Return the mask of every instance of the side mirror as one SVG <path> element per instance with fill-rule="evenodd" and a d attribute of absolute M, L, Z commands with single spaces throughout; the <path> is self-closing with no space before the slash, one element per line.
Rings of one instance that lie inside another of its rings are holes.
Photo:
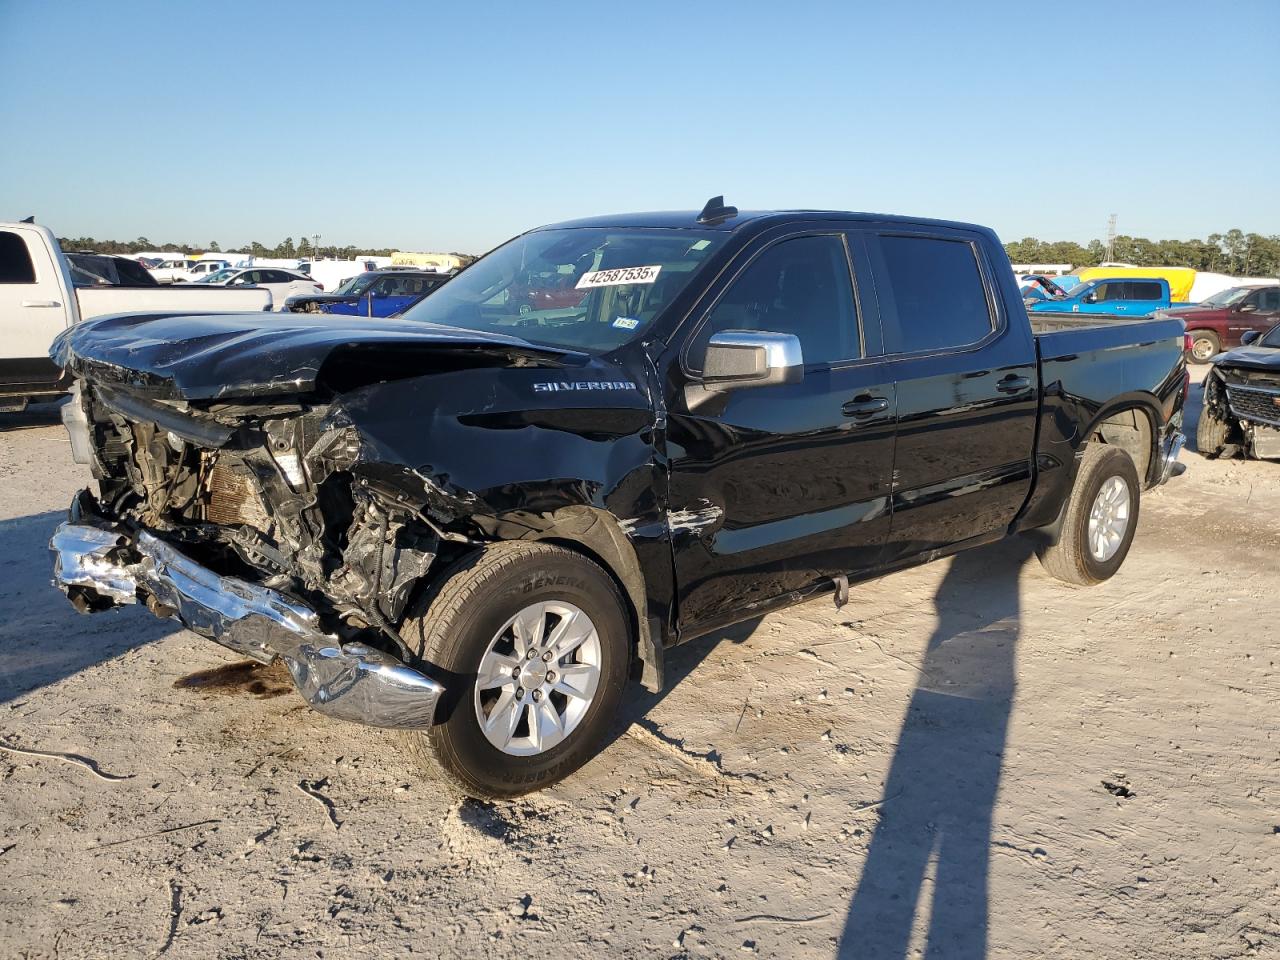
<path fill-rule="evenodd" d="M 1090 292 L 1083 297 L 1083 302 L 1089 304 L 1093 304 L 1097 302 L 1098 298 L 1096 292 Z"/>
<path fill-rule="evenodd" d="M 694 409 L 713 395 L 740 389 L 801 382 L 803 378 L 803 357 L 799 339 L 795 335 L 767 332 L 729 330 L 716 333 L 710 338 L 703 361 L 703 372 L 700 382 L 690 386 L 686 392 L 689 408 Z"/>
<path fill-rule="evenodd" d="M 1256 303 L 1247 303 L 1242 305 L 1238 308 L 1238 312 L 1243 313 L 1252 313 L 1257 311 L 1258 307 Z"/>
<path fill-rule="evenodd" d="M 1241 336 L 1241 341 L 1242 345 L 1248 345 L 1257 341 L 1260 337 L 1260 332 L 1252 329 L 1243 332 Z"/>

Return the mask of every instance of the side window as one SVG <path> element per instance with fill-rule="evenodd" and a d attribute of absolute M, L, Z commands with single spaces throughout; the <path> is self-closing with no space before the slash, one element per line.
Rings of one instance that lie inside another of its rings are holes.
<path fill-rule="evenodd" d="M 34 267 L 23 237 L 16 233 L 0 230 L 0 284 L 32 284 L 36 282 Z"/>
<path fill-rule="evenodd" d="M 938 238 L 883 235 L 878 239 L 886 282 L 877 284 L 877 291 L 890 321 L 885 331 L 887 353 L 901 353 L 962 347 L 978 342 L 991 333 L 994 327 L 993 317 L 973 245 L 969 241 Z"/>
<path fill-rule="evenodd" d="M 1163 291 L 1160 283 L 1149 281 L 1134 281 L 1129 284 L 1130 290 L 1128 299 L 1138 301 L 1155 301 L 1163 299 Z"/>
<path fill-rule="evenodd" d="M 1096 302 L 1102 302 L 1118 300 L 1122 298 L 1122 294 L 1121 289 L 1122 285 L 1118 282 L 1113 281 L 1099 284 L 1092 292 Z"/>
<path fill-rule="evenodd" d="M 1252 299 L 1256 301 L 1258 312 L 1274 312 L 1280 309 L 1280 288 L 1273 288 L 1275 289 L 1263 290 L 1253 295 Z"/>
<path fill-rule="evenodd" d="M 710 336 L 729 329 L 794 334 L 800 340 L 804 364 L 826 364 L 857 358 L 861 355 L 852 286 L 844 244 L 839 236 L 823 235 L 785 240 L 766 249 L 738 276 L 720 298 L 694 341 L 690 359 L 698 365 Z"/>

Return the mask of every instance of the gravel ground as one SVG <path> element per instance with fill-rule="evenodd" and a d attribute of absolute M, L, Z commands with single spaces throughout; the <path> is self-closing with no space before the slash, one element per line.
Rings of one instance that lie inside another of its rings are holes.
<path fill-rule="evenodd" d="M 505 805 L 465 801 L 408 768 L 392 734 L 327 720 L 303 708 L 281 671 L 244 664 L 231 653 L 136 609 L 80 618 L 50 584 L 45 541 L 86 472 L 74 464 L 56 415 L 47 408 L 4 419 L 0 443 L 0 745 L 80 755 L 98 772 L 53 758 L 0 751 L 0 955 L 7 957 L 637 957 L 663 956 L 1204 958 L 1280 955 L 1280 677 L 1272 614 L 1280 586 L 1280 463 L 1210 462 L 1187 450 L 1188 474 L 1144 498 L 1138 536 L 1121 574 L 1098 588 L 1073 590 L 1046 577 L 1023 542 L 1010 542 L 858 587 L 843 610 L 822 599 L 671 652 L 668 693 L 631 696 L 612 744 L 582 772 L 553 790 Z"/>

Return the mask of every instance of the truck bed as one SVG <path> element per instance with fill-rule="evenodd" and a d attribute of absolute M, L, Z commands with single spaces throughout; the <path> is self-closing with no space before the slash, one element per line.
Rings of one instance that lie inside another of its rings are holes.
<path fill-rule="evenodd" d="M 1028 313 L 1033 333 L 1037 334 L 1097 327 L 1123 327 L 1128 329 L 1135 325 L 1150 321 L 1152 317 L 1127 317 L 1099 314 L 1084 314 L 1069 312 L 1029 312 Z"/>
<path fill-rule="evenodd" d="M 1185 325 L 1181 319 L 1121 318 L 1112 316 L 1041 312 L 1028 314 L 1041 360 L 1064 359 L 1087 352 L 1125 348 L 1141 352 L 1146 346 L 1167 340 L 1176 340 L 1183 335 Z"/>

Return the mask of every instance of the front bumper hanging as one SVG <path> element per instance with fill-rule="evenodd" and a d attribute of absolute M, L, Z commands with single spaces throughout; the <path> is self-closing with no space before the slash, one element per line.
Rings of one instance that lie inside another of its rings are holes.
<path fill-rule="evenodd" d="M 73 506 L 73 520 L 60 524 L 49 543 L 54 559 L 54 580 L 82 613 L 139 601 L 141 595 L 153 613 L 177 619 L 191 630 L 264 664 L 282 658 L 299 692 L 311 707 L 329 716 L 384 728 L 419 729 L 431 726 L 445 687 L 385 652 L 359 642 L 342 642 L 322 629 L 314 609 L 275 590 L 213 572 L 145 530 L 136 534 L 115 524 L 78 517 Z"/>

